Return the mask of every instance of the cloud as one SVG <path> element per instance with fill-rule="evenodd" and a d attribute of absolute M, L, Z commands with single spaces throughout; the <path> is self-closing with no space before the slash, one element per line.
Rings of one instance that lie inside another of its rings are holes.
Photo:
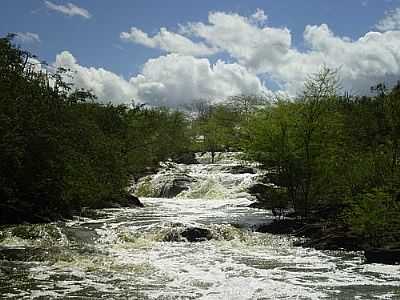
<path fill-rule="evenodd" d="M 115 74 L 102 68 L 85 67 L 78 64 L 78 63 L 74 56 L 69 51 L 64 51 L 56 56 L 56 60 L 53 66 L 57 68 L 61 67 L 69 69 L 73 72 L 73 79 L 65 78 L 65 80 L 74 83 L 75 87 L 88 89 L 94 92 L 94 93 L 99 99 L 99 101 L 107 103 L 112 101 L 116 104 L 127 103 L 136 96 L 134 87 L 121 76 Z"/>
<path fill-rule="evenodd" d="M 191 102 L 196 99 L 205 98 L 214 101 L 222 101 L 230 96 L 240 94 L 267 94 L 272 93 L 266 89 L 257 76 L 249 72 L 242 66 L 235 63 L 229 64 L 219 60 L 214 64 L 210 64 L 209 60 L 205 58 L 200 59 L 189 56 L 174 54 L 170 54 L 154 59 L 150 59 L 144 66 L 141 74 L 131 79 L 130 82 L 137 88 L 139 97 L 142 101 L 146 102 L 176 106 L 180 104 Z"/>
<path fill-rule="evenodd" d="M 77 6 L 71 3 L 67 3 L 66 5 L 58 5 L 53 3 L 49 1 L 44 1 L 46 7 L 50 9 L 61 13 L 70 16 L 80 16 L 87 19 L 91 18 L 91 15 L 88 10 L 85 9 Z"/>
<path fill-rule="evenodd" d="M 238 63 L 256 74 L 268 77 L 277 83 L 279 87 L 292 95 L 299 93 L 303 87 L 304 82 L 310 74 L 317 72 L 323 64 L 338 70 L 343 83 L 343 88 L 359 93 L 368 93 L 371 86 L 379 82 L 391 80 L 396 76 L 400 76 L 400 31 L 376 32 L 369 32 L 358 39 L 353 41 L 346 37 L 337 37 L 326 24 L 306 26 L 303 37 L 307 50 L 300 51 L 291 45 L 292 38 L 289 29 L 264 26 L 259 23 L 254 23 L 251 18 L 244 17 L 237 14 L 230 14 L 222 12 L 211 12 L 208 18 L 208 23 L 190 23 L 184 27 L 185 32 L 204 39 L 207 43 L 229 53 Z"/>
<path fill-rule="evenodd" d="M 276 71 L 277 77 L 286 82 L 287 88 L 292 91 L 299 90 L 301 87 L 298 82 L 302 83 L 301 79 L 305 79 L 311 72 L 316 72 L 321 65 L 324 64 L 332 68 L 339 68 L 339 75 L 342 80 L 342 84 L 345 89 L 360 93 L 366 93 L 372 85 L 376 84 L 394 76 L 400 75 L 400 31 L 391 31 L 382 33 L 376 32 L 369 32 L 355 41 L 353 41 L 348 38 L 335 36 L 326 24 L 318 26 L 307 26 L 304 32 L 304 40 L 309 47 L 309 51 L 302 53 L 292 48 L 287 57 L 286 63 L 280 66 Z"/>
<path fill-rule="evenodd" d="M 23 44 L 36 43 L 40 43 L 40 38 L 38 34 L 30 32 L 17 32 L 15 38 L 16 41 L 19 42 Z"/>
<path fill-rule="evenodd" d="M 227 97 L 239 94 L 273 94 L 262 83 L 259 78 L 238 64 L 228 64 L 222 61 L 212 64 L 205 58 L 196 58 L 191 56 L 176 54 L 170 54 L 149 60 L 145 63 L 141 72 L 128 80 L 102 68 L 90 68 L 79 65 L 74 56 L 69 51 L 65 51 L 56 56 L 55 67 L 62 67 L 71 69 L 74 73 L 72 81 L 76 87 L 90 89 L 96 94 L 101 102 L 128 103 L 133 100 L 152 105 L 161 105 L 173 107 L 192 102 L 196 100 L 205 98 L 215 102 L 222 101 Z"/>
<path fill-rule="evenodd" d="M 137 28 L 132 27 L 129 32 L 123 32 L 120 34 L 120 38 L 126 41 L 130 41 L 139 44 L 143 45 L 150 48 L 158 48 L 163 50 L 167 52 L 185 54 L 183 55 L 203 56 L 207 56 L 213 54 L 217 52 L 217 48 L 211 48 L 203 43 L 195 43 L 186 37 L 179 34 L 168 31 L 166 28 L 161 28 L 159 32 L 155 35 L 153 37 L 149 37 L 146 33 Z"/>
<path fill-rule="evenodd" d="M 381 20 L 378 23 L 375 27 L 379 30 L 382 31 L 396 30 L 400 30 L 400 8 L 396 8 L 396 9 L 386 12 L 385 17 Z"/>
<path fill-rule="evenodd" d="M 371 31 L 356 39 L 336 35 L 326 24 L 306 26 L 303 35 L 305 50 L 300 50 L 292 45 L 292 36 L 289 29 L 273 27 L 264 24 L 268 17 L 258 9 L 252 16 L 247 17 L 232 13 L 218 12 L 209 13 L 207 22 L 187 23 L 177 34 L 162 27 L 157 34 L 151 37 L 146 33 L 134 27 L 129 32 L 121 33 L 121 38 L 153 48 L 158 48 L 171 53 L 151 59 L 144 63 L 142 70 L 134 77 L 126 79 L 102 68 L 82 67 L 68 51 L 57 55 L 56 64 L 69 67 L 76 72 L 74 82 L 79 87 L 92 89 L 102 101 L 114 101 L 118 103 L 127 103 L 132 99 L 154 105 L 176 106 L 201 98 L 205 98 L 220 101 L 229 96 L 243 93 L 273 95 L 260 78 L 264 79 L 275 86 L 274 93 L 286 93 L 293 96 L 301 92 L 304 82 L 309 75 L 319 71 L 322 65 L 337 69 L 344 89 L 357 94 L 368 94 L 371 86 L 381 82 L 391 83 L 400 76 L 400 31 L 396 30 L 377 32 Z M 227 53 L 233 61 L 229 63 L 220 59 L 212 64 L 206 55 Z"/>
<path fill-rule="evenodd" d="M 280 62 L 281 58 L 288 52 L 291 46 L 291 35 L 289 30 L 285 28 L 262 27 L 254 23 L 254 18 L 261 20 L 266 18 L 263 11 L 257 10 L 253 17 L 248 18 L 235 14 L 230 14 L 222 12 L 213 12 L 208 15 L 208 25 L 201 22 L 188 24 L 185 28 L 186 32 L 203 39 L 211 45 L 227 52 L 241 64 L 253 71 L 260 72 L 266 72 L 275 68 L 276 64 Z"/>

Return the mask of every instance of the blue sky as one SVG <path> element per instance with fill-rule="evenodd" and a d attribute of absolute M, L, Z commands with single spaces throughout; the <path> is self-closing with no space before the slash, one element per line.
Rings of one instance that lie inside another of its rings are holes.
<path fill-rule="evenodd" d="M 75 0 L 68 1 L 14 0 L 3 0 L 0 12 L 0 35 L 12 32 L 21 33 L 18 43 L 24 48 L 29 49 L 51 65 L 61 53 L 69 58 L 61 59 L 59 64 L 67 62 L 83 74 L 75 84 L 95 90 L 101 84 L 100 94 L 107 97 L 126 97 L 142 98 L 148 101 L 153 96 L 163 102 L 170 101 L 169 97 L 176 97 L 180 92 L 178 85 L 159 77 L 154 72 L 164 70 L 162 63 L 174 61 L 178 65 L 186 63 L 197 65 L 209 64 L 209 80 L 218 78 L 218 87 L 231 90 L 220 94 L 213 89 L 209 97 L 223 97 L 233 93 L 255 89 L 265 92 L 280 90 L 293 93 L 298 87 L 297 82 L 294 87 L 292 80 L 301 80 L 301 76 L 294 77 L 282 73 L 285 68 L 291 68 L 287 72 L 307 68 L 300 64 L 328 61 L 328 65 L 333 64 L 335 54 L 329 53 L 330 43 L 342 43 L 331 36 L 347 42 L 346 46 L 338 45 L 338 54 L 344 46 L 353 56 L 365 46 L 371 51 L 375 45 L 357 45 L 357 41 L 370 32 L 379 31 L 382 35 L 376 43 L 385 46 L 381 53 L 398 49 L 393 40 L 400 36 L 394 34 L 383 36 L 387 31 L 398 32 L 396 10 L 400 5 L 400 0 L 309 0 L 305 1 L 289 0 L 240 1 L 228 0 L 185 1 L 127 0 L 103 1 Z M 271 36 L 265 34 L 265 39 L 272 38 L 275 45 L 282 42 L 283 52 L 271 56 L 248 52 L 258 47 L 268 52 L 268 43 L 259 43 L 264 35 L 257 36 L 258 41 L 252 41 L 249 37 L 238 39 L 237 45 L 243 44 L 243 48 L 238 50 L 230 37 L 229 30 L 221 31 L 230 21 L 243 24 L 236 28 L 236 23 L 232 23 L 232 32 L 236 32 L 246 22 L 260 32 L 266 27 L 274 31 Z M 172 40 L 149 40 L 160 32 L 160 28 L 165 28 L 167 32 L 180 35 L 170 37 L 178 40 L 182 36 L 196 44 L 208 47 L 212 53 L 204 54 L 164 45 Z M 363 89 L 361 82 L 396 77 L 396 70 L 391 69 L 372 78 L 361 78 L 363 73 L 373 70 L 374 60 L 366 68 L 353 72 L 354 67 L 348 69 L 343 78 L 353 78 L 357 93 Z M 196 76 L 187 84 L 199 92 L 192 95 L 186 90 L 182 91 L 186 98 L 207 96 L 207 80 Z M 107 70 L 105 77 L 123 76 L 124 81 L 114 88 L 127 90 L 120 95 L 117 90 L 110 94 L 105 93 L 103 89 L 112 84 L 95 72 L 101 69 Z M 249 81 L 249 86 L 231 86 L 224 80 L 228 77 L 233 80 Z M 136 82 L 134 87 L 124 85 L 131 79 L 142 74 L 146 79 L 140 79 L 141 89 Z M 271 62 L 287 55 L 287 50 L 291 51 L 290 60 L 297 60 L 289 65 L 282 62 Z M 180 70 L 169 70 L 178 82 L 180 72 L 185 76 L 185 65 Z M 100 76 L 101 78 L 97 87 L 84 82 Z M 393 60 L 400 65 L 398 56 L 379 63 L 386 66 Z M 155 59 L 151 70 L 143 71 L 144 66 L 149 63 L 149 59 Z M 93 78 L 85 80 L 85 70 L 91 67 Z M 142 32 L 150 38 L 143 43 L 137 38 Z M 258 11 L 263 11 L 261 20 L 250 17 Z M 235 77 L 237 72 L 248 72 L 247 78 Z M 211 24 L 209 18 L 215 12 L 223 15 L 214 14 L 217 24 Z M 309 39 L 304 37 L 306 26 L 317 25 L 309 28 Z M 352 59 L 347 58 L 340 62 L 340 68 Z M 311 51 L 316 53 L 313 57 L 301 57 Z M 214 68 L 218 60 L 223 63 L 218 70 Z M 120 38 L 123 32 L 129 34 L 129 38 Z M 194 23 L 203 25 L 188 29 Z M 206 32 L 199 30 L 201 26 L 208 28 Z M 209 37 L 216 32 L 222 36 Z M 232 16 L 231 20 L 225 20 L 224 16 Z M 191 32 L 182 32 L 182 26 Z M 140 31 L 131 32 L 132 26 Z M 199 69 L 187 68 L 197 73 Z M 168 94 L 167 90 L 174 90 L 173 94 Z M 288 29 L 289 35 L 281 30 Z M 254 46 L 249 50 L 249 44 Z"/>

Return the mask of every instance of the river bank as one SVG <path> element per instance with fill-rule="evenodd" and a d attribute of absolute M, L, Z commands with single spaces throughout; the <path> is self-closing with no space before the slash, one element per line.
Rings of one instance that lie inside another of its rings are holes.
<path fill-rule="evenodd" d="M 233 153 L 216 156 L 216 163 L 210 164 L 207 157 L 201 157 L 198 164 L 165 164 L 159 172 L 140 182 L 134 188 L 142 191 L 171 197 L 140 197 L 144 207 L 100 209 L 95 211 L 97 216 L 81 216 L 69 221 L 45 224 L 29 224 L 0 228 L 0 293 L 3 297 L 24 299 L 65 298 L 92 298 L 161 300 L 166 299 L 234 300 L 273 299 L 363 299 L 396 299 L 400 296 L 398 288 L 400 284 L 400 266 L 377 264 L 365 264 L 361 252 L 325 251 L 295 246 L 295 240 L 291 236 L 256 232 L 252 229 L 274 220 L 273 212 L 249 207 L 255 200 L 246 190 L 259 179 L 260 172 L 255 168 L 241 168 L 242 163 Z M 178 188 L 183 190 L 172 197 Z"/>
<path fill-rule="evenodd" d="M 281 220 L 275 220 L 267 224 L 263 224 L 255 229 L 257 232 L 268 233 L 278 235 L 289 235 L 300 239 L 294 242 L 294 246 L 309 248 L 313 248 L 317 250 L 352 251 L 363 251 L 366 263 L 400 264 L 400 246 L 398 242 L 393 244 L 374 246 L 370 245 L 363 237 L 354 233 L 347 227 L 336 223 L 322 222 L 313 222 L 301 221 L 294 219 L 283 219 Z"/>

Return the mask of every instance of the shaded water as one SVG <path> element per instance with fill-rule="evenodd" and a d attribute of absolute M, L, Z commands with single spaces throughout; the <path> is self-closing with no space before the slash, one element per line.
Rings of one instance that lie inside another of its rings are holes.
<path fill-rule="evenodd" d="M 377 264 L 363 264 L 363 256 L 359 253 L 329 252 L 293 247 L 291 238 L 251 232 L 253 226 L 271 219 L 270 212 L 245 207 L 253 200 L 244 190 L 258 174 L 230 174 L 225 166 L 237 164 L 235 160 L 229 159 L 213 165 L 177 165 L 161 173 L 167 176 L 177 171 L 187 173 L 197 180 L 191 184 L 190 189 L 171 199 L 149 198 L 142 199 L 146 207 L 142 209 L 110 209 L 101 211 L 101 219 L 77 219 L 67 223 L 2 228 L 0 239 L 0 298 L 19 299 L 268 299 L 400 299 L 400 266 L 388 266 Z M 164 241 L 165 236 L 191 226 L 207 228 L 212 232 L 213 239 L 199 243 Z"/>

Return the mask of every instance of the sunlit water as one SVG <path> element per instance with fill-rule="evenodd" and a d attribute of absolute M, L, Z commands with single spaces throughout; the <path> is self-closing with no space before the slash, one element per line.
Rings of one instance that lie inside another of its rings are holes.
<path fill-rule="evenodd" d="M 400 266 L 365 264 L 361 253 L 329 252 L 293 247 L 291 238 L 251 232 L 256 224 L 271 221 L 270 212 L 245 207 L 253 200 L 244 190 L 259 175 L 255 174 L 228 174 L 226 166 L 237 164 L 237 160 L 227 159 L 213 165 L 205 164 L 188 166 L 176 165 L 157 176 L 164 176 L 179 171 L 191 175 L 196 179 L 189 190 L 172 199 L 142 198 L 146 208 L 101 210 L 102 215 L 99 219 L 79 218 L 67 223 L 4 228 L 1 235 L 0 274 L 0 298 L 20 299 L 241 299 L 400 299 Z M 165 235 L 192 226 L 207 228 L 212 231 L 213 239 L 197 243 L 164 241 Z M 11 248 L 18 254 L 13 256 L 4 251 Z"/>

